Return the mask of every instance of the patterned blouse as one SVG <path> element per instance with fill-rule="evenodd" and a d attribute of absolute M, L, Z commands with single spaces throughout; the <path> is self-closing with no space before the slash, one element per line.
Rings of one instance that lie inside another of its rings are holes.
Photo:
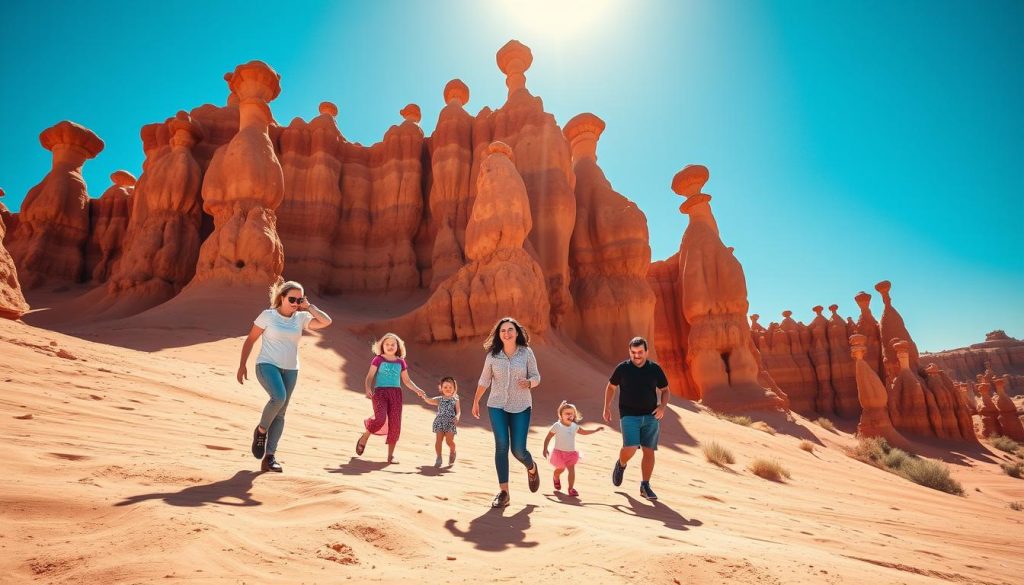
<path fill-rule="evenodd" d="M 540 380 L 536 358 L 531 348 L 518 345 L 515 353 L 509 358 L 504 351 L 499 351 L 496 356 L 487 351 L 484 367 L 478 385 L 485 388 L 490 387 L 490 393 L 487 402 L 488 407 L 500 408 L 510 413 L 521 412 L 532 406 L 532 390 L 518 387 L 517 381 L 526 379 L 538 384 Z"/>

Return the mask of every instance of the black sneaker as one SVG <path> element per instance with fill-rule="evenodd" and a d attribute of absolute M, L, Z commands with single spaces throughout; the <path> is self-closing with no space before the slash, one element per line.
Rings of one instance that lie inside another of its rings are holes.
<path fill-rule="evenodd" d="M 531 492 L 537 492 L 539 488 L 540 484 L 539 469 L 535 461 L 533 466 L 532 471 L 528 471 L 528 485 Z"/>
<path fill-rule="evenodd" d="M 500 508 L 509 506 L 510 501 L 510 497 L 508 491 L 502 490 L 495 497 L 492 501 L 491 506 L 493 508 Z"/>
<path fill-rule="evenodd" d="M 267 432 L 260 432 L 258 424 L 253 433 L 252 448 L 251 448 L 253 456 L 258 459 L 262 459 L 265 455 L 267 436 Z"/>
<path fill-rule="evenodd" d="M 622 484 L 625 468 L 625 466 L 621 465 L 620 461 L 616 459 L 614 468 L 612 474 L 612 481 L 613 485 L 618 486 Z"/>
<path fill-rule="evenodd" d="M 651 488 L 648 482 L 641 482 L 640 487 L 640 495 L 644 498 L 648 500 L 657 500 L 658 498 Z"/>
<path fill-rule="evenodd" d="M 261 470 L 264 472 L 283 472 L 283 468 L 277 461 L 274 454 L 267 454 L 262 461 Z"/>

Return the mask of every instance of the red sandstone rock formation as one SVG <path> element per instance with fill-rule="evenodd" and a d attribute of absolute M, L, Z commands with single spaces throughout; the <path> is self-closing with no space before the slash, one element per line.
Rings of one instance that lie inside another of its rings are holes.
<path fill-rule="evenodd" d="M 943 425 L 943 420 L 934 396 L 922 383 L 916 372 L 910 370 L 910 343 L 896 339 L 893 344 L 901 368 L 891 383 L 889 407 L 890 417 L 897 429 L 925 436 L 951 437 Z"/>
<path fill-rule="evenodd" d="M 239 130 L 229 143 L 215 152 L 202 184 L 203 209 L 214 217 L 214 231 L 202 244 L 193 284 L 209 281 L 244 284 L 265 284 L 273 281 L 281 274 L 283 267 L 283 251 L 276 229 L 276 210 L 283 198 L 283 172 L 269 135 L 268 126 L 272 120 L 268 103 L 280 94 L 280 76 L 262 61 L 251 61 L 237 67 L 229 78 L 229 86 L 239 100 Z"/>
<path fill-rule="evenodd" d="M 522 247 L 533 224 L 525 186 L 512 161 L 512 150 L 507 144 L 496 142 L 491 145 L 477 177 L 477 196 L 467 228 L 465 253 L 468 263 L 440 284 L 425 304 L 411 313 L 381 327 L 415 332 L 414 337 L 420 341 L 452 341 L 462 339 L 478 339 L 487 334 L 497 320 L 506 315 L 512 315 L 532 332 L 543 333 L 548 327 L 549 310 L 542 269 Z"/>
<path fill-rule="evenodd" d="M 0 236 L 0 244 L 6 245 L 6 240 L 16 228 L 18 223 L 18 214 L 10 212 L 8 208 L 0 201 L 0 222 L 4 222 L 6 229 L 5 235 Z M 0 198 L 4 197 L 4 191 L 0 188 Z"/>
<path fill-rule="evenodd" d="M 102 283 L 107 282 L 115 262 L 121 257 L 132 205 L 132 197 L 136 183 L 135 177 L 127 171 L 120 170 L 111 174 L 112 186 L 107 189 L 100 198 L 89 200 L 90 228 L 89 238 L 86 243 L 85 252 L 85 273 L 93 282 Z"/>
<path fill-rule="evenodd" d="M 835 392 L 833 388 L 828 331 L 829 322 L 822 314 L 824 307 L 818 305 L 812 308 L 816 315 L 808 328 L 811 335 L 811 342 L 808 353 L 811 362 L 813 366 L 817 384 L 816 407 L 819 412 L 828 413 L 835 412 Z"/>
<path fill-rule="evenodd" d="M 994 383 L 996 391 L 995 405 L 998 412 L 997 419 L 1000 429 L 1001 434 L 1010 438 L 1016 441 L 1024 441 L 1024 428 L 1017 412 L 1016 406 L 1006 393 L 1006 388 L 1008 380 L 1006 376 L 995 378 Z"/>
<path fill-rule="evenodd" d="M 0 217 L 0 318 L 13 319 L 18 319 L 29 310 L 29 306 L 24 297 L 18 280 L 16 267 L 13 260 L 2 243 L 6 235 L 6 229 L 4 218 Z M 0 203 L 0 210 L 7 212 L 7 207 Z M 0 188 L 0 197 L 4 197 L 4 191 Z"/>
<path fill-rule="evenodd" d="M 511 146 L 515 154 L 516 166 L 527 188 L 534 224 L 529 236 L 530 245 L 546 277 L 552 325 L 558 327 L 564 316 L 572 313 L 572 299 L 569 292 L 570 272 L 568 261 L 571 235 L 576 218 L 576 202 L 574 196 L 574 177 L 569 146 L 552 115 L 544 111 L 542 100 L 530 94 L 525 85 L 525 72 L 532 63 L 532 54 L 527 47 L 513 39 L 497 52 L 497 64 L 505 76 L 509 94 L 506 103 L 493 113 L 486 107 L 479 114 L 473 130 L 475 158 L 480 158 L 491 141 L 501 141 Z"/>
<path fill-rule="evenodd" d="M 910 449 L 909 441 L 895 429 L 890 419 L 888 407 L 889 400 L 886 388 L 876 373 L 863 359 L 867 351 L 867 337 L 861 334 L 852 334 L 849 340 L 854 364 L 859 403 L 862 409 L 857 430 L 858 437 L 882 437 L 893 446 L 905 449 Z"/>
<path fill-rule="evenodd" d="M 465 263 L 464 249 L 466 228 L 472 208 L 470 189 L 473 164 L 473 118 L 464 108 L 469 99 L 469 89 L 460 79 L 453 79 L 444 88 L 445 107 L 440 112 L 436 126 L 428 144 L 431 168 L 431 186 L 429 191 L 430 231 L 432 240 L 430 277 L 426 280 L 432 290 L 462 267 Z"/>
<path fill-rule="evenodd" d="M 709 204 L 710 196 L 700 191 L 710 175 L 704 166 L 688 166 L 675 176 L 672 183 L 672 190 L 688 199 L 679 207 L 681 212 L 690 216 L 690 222 L 684 233 L 677 256 L 679 278 L 675 290 L 667 291 L 653 283 L 659 304 L 666 307 L 665 312 L 681 313 L 688 326 L 685 340 L 676 338 L 674 345 L 683 348 L 684 363 L 668 361 L 662 352 L 658 358 L 672 381 L 683 376 L 688 378 L 684 391 L 692 393 L 712 409 L 724 411 L 785 408 L 785 400 L 758 384 L 760 367 L 755 356 L 746 317 L 748 308 L 745 279 L 739 262 L 720 240 L 717 226 Z M 659 330 L 666 323 L 657 321 L 654 329 Z"/>
<path fill-rule="evenodd" d="M 283 172 L 285 197 L 277 212 L 277 230 L 283 246 L 288 277 L 315 289 L 325 286 L 329 280 L 332 264 L 332 245 L 335 239 L 342 205 L 342 194 L 340 189 L 341 161 L 338 156 L 342 137 L 335 120 L 339 109 L 331 102 L 322 102 L 319 108 L 319 115 L 307 123 L 298 117 L 282 130 L 278 136 L 279 156 Z"/>
<path fill-rule="evenodd" d="M 935 353 L 926 353 L 921 355 L 921 364 L 934 363 L 947 372 L 952 379 L 963 382 L 973 382 L 976 375 L 990 368 L 996 376 L 1008 375 L 1007 391 L 1011 393 L 1019 393 L 1024 390 L 1024 341 L 1009 337 L 1002 329 L 987 333 L 985 341 L 962 348 Z"/>
<path fill-rule="evenodd" d="M 942 419 L 943 437 L 972 441 L 976 440 L 973 424 L 965 404 L 950 378 L 935 365 L 932 364 L 925 368 L 925 380 L 927 388 L 934 396 L 938 411 Z"/>
<path fill-rule="evenodd" d="M 847 324 L 838 314 L 838 305 L 832 303 L 829 307 L 831 315 L 828 321 L 828 338 L 830 361 L 831 382 L 835 393 L 834 398 L 835 414 L 844 417 L 851 417 L 858 416 L 861 411 L 856 380 L 856 369 L 850 350 L 849 337 L 852 333 Z"/>
<path fill-rule="evenodd" d="M 884 303 L 884 307 L 879 326 L 883 348 L 883 364 L 886 374 L 890 379 L 896 376 L 900 369 L 900 365 L 893 344 L 896 339 L 902 340 L 909 344 L 908 348 L 910 369 L 915 372 L 919 372 L 919 353 L 916 345 L 912 339 L 899 312 L 893 307 L 890 296 L 891 284 L 887 279 L 876 284 L 875 288 L 880 294 Z"/>
<path fill-rule="evenodd" d="M 856 331 L 867 337 L 865 361 L 879 376 L 884 381 L 890 380 L 882 366 L 882 345 L 881 334 L 878 323 L 871 312 L 870 306 L 871 294 L 861 291 L 855 297 L 855 301 L 860 308 L 861 312 L 856 324 Z"/>
<path fill-rule="evenodd" d="M 991 395 L 991 385 L 987 380 L 982 380 L 977 383 L 977 388 L 980 395 L 982 405 L 979 410 L 982 426 L 982 436 L 986 438 L 1001 435 L 1001 431 L 998 419 L 999 411 Z"/>
<path fill-rule="evenodd" d="M 403 108 L 405 122 L 386 131 L 382 142 L 367 148 L 347 142 L 341 144 L 341 215 L 333 247 L 332 269 L 327 290 L 333 292 L 356 291 L 409 291 L 419 287 L 421 281 L 413 241 L 420 227 L 423 210 L 422 181 L 422 163 L 425 135 L 418 124 L 419 108 Z"/>
<path fill-rule="evenodd" d="M 44 179 L 29 191 L 21 207 L 17 232 L 7 242 L 8 249 L 19 269 L 19 278 L 26 288 L 38 287 L 50 281 L 67 283 L 82 281 L 84 266 L 83 248 L 89 236 L 88 192 L 81 171 L 86 160 L 94 157 L 104 148 L 104 143 L 90 130 L 73 122 L 63 121 L 41 132 L 40 139 L 42 146 L 52 152 L 52 168 Z"/>
<path fill-rule="evenodd" d="M 578 343 L 606 361 L 613 361 L 622 355 L 622 345 L 636 335 L 649 337 L 655 302 L 655 296 L 646 278 L 651 256 L 646 216 L 635 204 L 614 190 L 597 163 L 597 142 L 606 124 L 596 116 L 586 113 L 575 117 L 565 126 L 564 133 L 572 148 L 576 181 L 575 191 L 577 216 L 571 242 L 570 255 L 572 278 L 570 289 L 575 306 L 576 317 L 571 326 L 571 335 Z"/>
<path fill-rule="evenodd" d="M 144 143 L 149 140 L 144 170 L 135 188 L 133 206 L 125 237 L 124 252 L 110 279 L 107 292 L 116 296 L 131 295 L 138 304 L 134 307 L 139 310 L 166 301 L 182 290 L 195 274 L 200 248 L 201 205 L 200 192 L 202 177 L 200 166 L 193 156 L 192 149 L 203 138 L 203 128 L 188 114 L 183 111 L 159 125 L 151 125 L 143 132 Z"/>

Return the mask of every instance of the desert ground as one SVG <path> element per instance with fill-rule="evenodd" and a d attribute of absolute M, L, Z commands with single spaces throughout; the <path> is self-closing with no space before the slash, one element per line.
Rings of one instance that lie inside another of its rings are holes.
<path fill-rule="evenodd" d="M 555 580 L 570 583 L 984 583 L 1019 583 L 1024 567 L 1020 549 L 1024 514 L 1008 506 L 1024 499 L 1024 481 L 1006 476 L 998 465 L 1010 457 L 992 447 L 930 441 L 919 454 L 943 459 L 966 490 L 962 498 L 923 487 L 849 457 L 857 421 L 837 421 L 834 433 L 799 416 L 750 414 L 778 430 L 775 434 L 721 420 L 696 403 L 675 398 L 665 418 L 653 485 L 661 499 L 653 503 L 638 496 L 639 458 L 630 464 L 622 487 L 612 486 L 609 473 L 620 442 L 617 420 L 605 432 L 576 439 L 585 456 L 577 471 L 578 499 L 553 490 L 550 464 L 541 460 L 541 490 L 530 494 L 523 468 L 512 460 L 511 506 L 501 510 L 488 507 L 497 488 L 489 424 L 469 415 L 483 354 L 479 343 L 410 344 L 410 373 L 419 385 L 433 390 L 440 375 L 454 374 L 459 381 L 463 414 L 455 465 L 434 468 L 432 410 L 408 391 L 397 465 L 386 465 L 383 440 L 374 436 L 362 458 L 353 449 L 371 405 L 362 392 L 374 322 L 416 306 L 423 298 L 331 297 L 315 301 L 334 318 L 334 326 L 303 338 L 300 376 L 278 453 L 284 474 L 262 473 L 248 446 L 266 395 L 252 373 L 244 386 L 234 381 L 242 338 L 265 301 L 261 290 L 209 289 L 190 293 L 136 316 L 114 320 L 79 301 L 81 289 L 37 295 L 23 322 L 0 320 L 0 425 L 5 471 L 0 478 L 0 583 L 335 583 L 352 582 L 529 583 Z M 535 391 L 529 448 L 539 461 L 543 438 L 562 398 L 577 402 L 588 427 L 600 424 L 603 387 L 614 364 L 598 362 L 555 333 L 534 340 L 543 382 Z M 746 468 L 758 456 L 778 460 L 792 475 L 782 482 L 766 481 Z M 712 440 L 734 452 L 736 463 L 721 468 L 706 461 L 699 445 Z M 797 448 L 802 439 L 815 443 L 813 453 Z"/>

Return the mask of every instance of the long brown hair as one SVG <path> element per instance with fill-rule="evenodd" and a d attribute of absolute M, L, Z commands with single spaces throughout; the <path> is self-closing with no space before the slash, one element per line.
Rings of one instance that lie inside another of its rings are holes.
<path fill-rule="evenodd" d="M 483 347 L 493 355 L 497 355 L 503 349 L 503 343 L 500 338 L 500 330 L 502 325 L 507 322 L 512 323 L 517 331 L 516 342 L 516 346 L 529 347 L 529 335 L 525 328 L 515 319 L 511 317 L 504 317 L 498 321 L 492 329 L 491 333 L 486 337 L 483 343 Z"/>

